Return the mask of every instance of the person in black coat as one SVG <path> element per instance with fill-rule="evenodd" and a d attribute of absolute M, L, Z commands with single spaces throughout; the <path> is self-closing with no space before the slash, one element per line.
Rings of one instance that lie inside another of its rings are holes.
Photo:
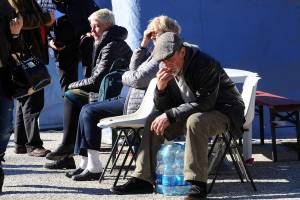
<path fill-rule="evenodd" d="M 91 63 L 93 44 L 93 40 L 91 36 L 89 40 L 85 37 L 83 42 L 81 36 L 85 34 L 90 31 L 88 19 L 89 15 L 99 9 L 93 0 L 53 0 L 58 10 L 66 15 L 59 17 L 53 27 L 54 33 L 54 38 L 49 42 L 50 46 L 54 51 L 57 62 L 56 61 L 56 66 L 62 91 L 64 94 L 68 89 L 69 84 L 78 80 L 78 67 L 79 57 L 83 58 L 82 59 L 82 63 L 84 68 L 85 76 L 88 69 L 87 68 Z M 81 52 L 80 50 L 81 46 L 83 48 Z"/>
<path fill-rule="evenodd" d="M 44 157 L 50 151 L 43 147 L 43 142 L 40 137 L 38 119 L 44 106 L 44 88 L 28 96 L 17 98 L 16 109 L 15 132 L 14 131 L 15 153 L 20 154 L 28 154 L 29 156 Z M 44 12 L 37 2 L 34 0 L 8 0 L 14 9 L 22 15 L 24 23 L 21 32 L 24 42 L 25 47 L 29 50 L 32 55 L 40 59 L 44 64 L 48 64 L 49 60 L 48 51 L 48 43 L 46 35 L 47 28 L 52 25 L 55 20 L 54 12 Z"/>
<path fill-rule="evenodd" d="M 208 138 L 229 131 L 234 137 L 240 137 L 243 132 L 242 128 L 244 121 L 244 103 L 238 90 L 218 61 L 203 52 L 196 46 L 182 41 L 177 33 L 167 32 L 160 35 L 156 42 L 153 52 L 153 57 L 156 61 L 164 64 L 156 74 L 157 82 L 153 100 L 155 105 L 156 111 L 149 115 L 145 123 L 143 137 L 137 154 L 136 167 L 131 179 L 127 183 L 111 188 L 111 192 L 115 194 L 135 194 L 152 193 L 155 183 L 156 155 L 165 140 L 172 140 L 184 134 L 185 138 L 184 167 L 183 168 L 184 180 L 190 182 L 191 186 L 185 199 L 186 200 L 206 199 L 207 194 L 206 190 L 208 175 Z"/>
<path fill-rule="evenodd" d="M 1 118 L 0 119 L 0 193 L 2 192 L 2 188 L 4 177 L 4 175 L 1 163 L 3 161 L 4 154 L 6 150 L 8 142 L 12 132 L 13 108 L 13 100 L 11 96 L 12 89 L 10 84 L 11 73 L 10 72 L 11 64 L 9 61 L 9 57 L 11 53 L 21 52 L 22 46 L 21 40 L 19 34 L 23 25 L 23 20 L 21 16 L 17 16 L 7 0 L 0 0 L 0 37 L 1 39 L 0 52 L 0 113 Z"/>

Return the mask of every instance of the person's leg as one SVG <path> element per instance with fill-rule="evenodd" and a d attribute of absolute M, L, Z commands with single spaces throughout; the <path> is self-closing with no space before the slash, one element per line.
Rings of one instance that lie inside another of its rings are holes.
<path fill-rule="evenodd" d="M 80 162 L 78 166 L 75 170 L 68 172 L 65 174 L 68 178 L 72 178 L 72 177 L 80 174 L 87 168 L 88 158 L 87 156 L 81 156 L 81 158 Z"/>
<path fill-rule="evenodd" d="M 97 127 L 97 122 L 98 124 L 99 120 L 107 117 L 118 116 L 123 114 L 123 110 L 125 99 L 126 98 L 114 98 L 100 102 L 93 103 L 88 105 L 84 106 L 80 114 L 82 118 L 81 118 L 78 130 L 83 137 L 80 144 L 80 149 L 90 149 L 100 151 L 101 137 L 101 131 L 102 130 Z"/>
<path fill-rule="evenodd" d="M 156 157 L 157 153 L 164 142 L 165 139 L 172 140 L 183 134 L 183 127 L 184 127 L 183 123 L 175 123 L 171 124 L 165 131 L 164 136 L 158 135 L 151 131 L 150 129 L 152 122 L 155 118 L 161 114 L 160 112 L 155 112 L 148 117 L 146 122 L 142 139 L 137 155 L 138 155 L 136 163 L 136 168 L 134 172 L 133 177 L 135 177 L 149 182 L 154 185 L 155 181 L 155 177 L 156 161 L 157 163 Z"/>
<path fill-rule="evenodd" d="M 5 97 L 1 97 L 0 95 L 0 111 L 1 115 L 0 120 L 0 154 L 4 153 L 6 150 L 8 142 L 11 135 L 13 126 L 12 127 L 13 115 L 13 100 Z"/>
<path fill-rule="evenodd" d="M 22 107 L 23 117 L 26 133 L 27 138 L 28 142 L 26 143 L 26 147 L 27 149 L 31 149 L 33 150 L 28 153 L 28 155 L 32 156 L 43 157 L 47 155 L 45 154 L 51 152 L 43 147 L 43 143 L 40 137 L 39 126 L 38 119 L 42 110 L 44 106 L 44 91 L 43 89 L 39 91 L 27 97 L 24 97 L 25 102 Z"/>
<path fill-rule="evenodd" d="M 64 127 L 63 138 L 61 144 L 64 146 L 71 146 L 73 147 L 75 142 L 76 136 L 76 132 L 78 124 L 78 120 L 81 109 L 81 107 L 75 104 L 67 98 L 65 96 L 64 101 L 64 124 L 63 122 Z"/>
<path fill-rule="evenodd" d="M 80 112 L 83 106 L 87 104 L 88 104 L 88 93 L 82 90 L 69 90 L 64 98 L 64 130 L 63 139 L 61 144 L 64 146 L 71 146 L 74 148 L 75 141 L 76 139 L 76 135 L 78 123 Z M 72 149 L 73 153 L 74 149 Z"/>
<path fill-rule="evenodd" d="M 87 152 L 88 155 L 87 160 L 87 165 L 85 169 L 79 174 L 71 176 L 74 181 L 86 181 L 99 180 L 100 177 L 102 172 L 102 165 L 99 158 L 100 154 L 100 151 L 88 149 Z"/>
<path fill-rule="evenodd" d="M 15 120 L 14 137 L 15 149 L 15 153 L 19 154 L 23 154 L 27 153 L 27 150 L 25 145 L 27 142 L 26 130 L 25 129 L 23 117 L 22 105 L 24 104 L 24 99 L 22 98 L 16 100 L 16 109 Z M 29 149 L 28 152 L 30 151 Z"/>
<path fill-rule="evenodd" d="M 208 137 L 223 133 L 228 129 L 230 122 L 229 118 L 225 115 L 217 111 L 210 111 L 212 112 L 200 113 L 196 113 L 191 115 L 188 119 L 186 125 L 187 129 L 186 136 L 185 155 L 184 166 L 184 176 L 185 180 L 191 182 L 192 186 L 186 199 L 201 198 L 206 198 L 206 186 L 208 174 L 207 175 L 208 159 Z"/>
<path fill-rule="evenodd" d="M 153 112 L 147 119 L 145 125 L 141 143 L 139 146 L 138 155 L 136 162 L 136 168 L 133 174 L 133 178 L 123 185 L 117 186 L 111 188 L 111 192 L 115 194 L 128 194 L 149 193 L 153 193 L 153 186 L 155 182 L 156 155 L 165 139 L 172 140 L 183 134 L 183 123 L 175 123 L 171 124 L 165 131 L 164 136 L 158 135 L 151 131 L 150 129 L 152 122 L 155 118 L 161 114 L 161 112 Z"/>
<path fill-rule="evenodd" d="M 0 96 L 0 116 L 1 114 L 0 123 L 0 193 L 2 192 L 2 188 L 4 180 L 4 173 L 2 167 L 2 162 L 5 160 L 3 159 L 7 146 L 8 142 L 12 132 L 13 108 L 13 100 L 5 97 Z"/>
<path fill-rule="evenodd" d="M 80 181 L 94 180 L 99 179 L 102 171 L 102 167 L 99 156 L 100 155 L 101 135 L 101 130 L 96 126 L 100 119 L 115 116 L 122 115 L 124 106 L 125 98 L 113 98 L 111 99 L 86 105 L 83 107 L 80 113 L 76 144 L 74 153 L 83 155 L 88 154 L 88 162 L 87 169 L 79 175 L 73 177 L 73 180 Z"/>
<path fill-rule="evenodd" d="M 63 138 L 61 144 L 52 152 L 47 155 L 46 158 L 50 160 L 59 160 L 73 155 L 76 138 L 77 127 L 81 109 L 81 107 L 87 103 L 88 103 L 88 93 L 78 90 L 69 90 L 64 98 L 64 121 L 63 126 L 64 124 Z"/>

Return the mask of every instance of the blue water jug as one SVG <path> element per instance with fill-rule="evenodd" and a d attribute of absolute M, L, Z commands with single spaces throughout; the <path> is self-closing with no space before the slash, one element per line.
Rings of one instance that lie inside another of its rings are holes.
<path fill-rule="evenodd" d="M 163 144 L 157 154 L 156 180 L 156 192 L 167 195 L 186 195 L 190 187 L 189 183 L 184 181 L 183 171 L 184 157 L 184 144 L 174 143 L 169 145 Z"/>

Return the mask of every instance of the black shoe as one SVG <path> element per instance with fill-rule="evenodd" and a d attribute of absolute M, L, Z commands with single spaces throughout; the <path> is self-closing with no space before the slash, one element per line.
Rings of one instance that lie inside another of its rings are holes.
<path fill-rule="evenodd" d="M 132 177 L 134 178 L 129 179 L 128 182 L 122 185 L 116 186 L 111 188 L 110 191 L 114 194 L 122 195 L 127 194 L 144 194 L 153 193 L 154 189 L 152 184 L 151 183 L 138 178 Z"/>
<path fill-rule="evenodd" d="M 1 164 L 0 165 L 0 195 L 2 192 L 2 188 L 4 180 L 4 174 Z"/>
<path fill-rule="evenodd" d="M 60 160 L 67 157 L 71 157 L 73 156 L 74 146 L 72 145 L 60 145 L 59 147 L 52 152 L 47 154 L 46 157 L 49 160 Z"/>
<path fill-rule="evenodd" d="M 101 172 L 97 173 L 93 173 L 88 171 L 83 171 L 83 172 L 77 175 L 73 176 L 72 177 L 73 180 L 76 181 L 88 181 L 99 180 L 101 175 Z"/>
<path fill-rule="evenodd" d="M 75 169 L 76 167 L 75 162 L 73 157 L 66 157 L 61 160 L 55 161 L 51 163 L 46 163 L 44 166 L 44 168 L 49 169 Z"/>
<path fill-rule="evenodd" d="M 188 181 L 192 183 L 191 188 L 189 190 L 188 195 L 183 199 L 186 200 L 206 200 L 207 198 L 206 183 L 198 181 Z"/>
<path fill-rule="evenodd" d="M 66 173 L 65 175 L 69 178 L 73 178 L 71 177 L 73 176 L 81 174 L 84 170 L 85 169 L 79 168 L 78 168 L 74 170 Z"/>

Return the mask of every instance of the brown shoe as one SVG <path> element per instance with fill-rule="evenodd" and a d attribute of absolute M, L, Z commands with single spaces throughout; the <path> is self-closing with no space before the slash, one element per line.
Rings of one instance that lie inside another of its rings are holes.
<path fill-rule="evenodd" d="M 34 149 L 30 152 L 28 152 L 29 157 L 30 156 L 39 157 L 44 157 L 49 153 L 52 151 L 46 149 L 43 147 L 38 147 Z"/>
<path fill-rule="evenodd" d="M 27 148 L 24 146 L 23 146 L 17 145 L 19 146 L 15 146 L 15 148 L 14 152 L 17 154 L 26 154 L 27 152 Z"/>

